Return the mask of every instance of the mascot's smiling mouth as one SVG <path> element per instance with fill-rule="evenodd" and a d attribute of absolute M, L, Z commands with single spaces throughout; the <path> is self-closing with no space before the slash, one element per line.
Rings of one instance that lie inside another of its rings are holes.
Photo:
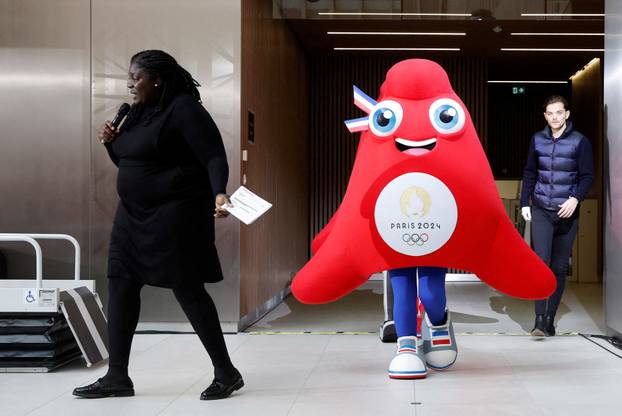
<path fill-rule="evenodd" d="M 436 138 L 433 138 L 420 141 L 413 141 L 400 138 L 395 139 L 397 149 L 401 152 L 411 155 L 417 156 L 425 154 L 433 150 L 436 144 L 437 140 Z"/>

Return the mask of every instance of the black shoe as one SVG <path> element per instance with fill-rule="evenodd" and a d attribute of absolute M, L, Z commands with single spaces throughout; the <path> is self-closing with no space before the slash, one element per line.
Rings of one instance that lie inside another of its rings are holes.
<path fill-rule="evenodd" d="M 542 337 L 546 336 L 545 325 L 545 320 L 544 315 L 536 315 L 536 317 L 534 327 L 531 332 L 531 335 L 534 336 L 538 337 Z"/>
<path fill-rule="evenodd" d="M 397 342 L 397 335 L 394 321 L 385 321 L 380 327 L 379 332 L 379 336 L 382 342 L 389 343 Z"/>
<path fill-rule="evenodd" d="M 547 315 L 545 316 L 544 327 L 544 335 L 548 337 L 555 336 L 556 332 L 554 324 L 554 316 Z"/>
<path fill-rule="evenodd" d="M 86 386 L 78 387 L 73 390 L 73 395 L 76 396 L 86 398 L 122 397 L 134 396 L 134 389 L 132 381 L 128 377 L 125 382 L 119 383 L 114 383 L 108 384 L 104 382 L 102 377 L 95 382 Z"/>
<path fill-rule="evenodd" d="M 230 382 L 225 382 L 220 379 L 215 378 L 209 387 L 202 392 L 200 398 L 202 400 L 216 400 L 226 398 L 230 396 L 232 392 L 238 390 L 244 386 L 244 382 L 241 375 L 238 373 L 236 377 Z"/>

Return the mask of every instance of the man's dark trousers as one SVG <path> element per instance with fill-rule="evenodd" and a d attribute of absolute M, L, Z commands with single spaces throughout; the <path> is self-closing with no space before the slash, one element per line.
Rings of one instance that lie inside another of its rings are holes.
<path fill-rule="evenodd" d="M 546 300 L 535 301 L 535 315 L 547 315 L 554 317 L 560 303 L 565 286 L 569 261 L 575 236 L 577 232 L 579 219 L 579 205 L 570 218 L 560 218 L 555 211 L 547 210 L 534 206 L 532 210 L 532 241 L 535 252 L 551 269 L 557 279 L 557 287 L 554 293 Z"/>

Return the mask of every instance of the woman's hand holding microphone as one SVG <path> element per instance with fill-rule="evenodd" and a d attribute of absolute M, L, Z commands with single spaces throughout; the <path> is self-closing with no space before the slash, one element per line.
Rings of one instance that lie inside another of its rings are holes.
<path fill-rule="evenodd" d="M 106 121 L 102 126 L 99 131 L 98 138 L 102 144 L 110 143 L 114 140 L 119 133 L 119 129 L 114 127 L 111 121 Z"/>
<path fill-rule="evenodd" d="M 98 138 L 102 144 L 110 143 L 118 136 L 120 132 L 119 127 L 122 121 L 127 115 L 130 111 L 131 107 L 128 103 L 122 103 L 117 113 L 112 121 L 107 120 L 102 126 L 98 135 Z"/>

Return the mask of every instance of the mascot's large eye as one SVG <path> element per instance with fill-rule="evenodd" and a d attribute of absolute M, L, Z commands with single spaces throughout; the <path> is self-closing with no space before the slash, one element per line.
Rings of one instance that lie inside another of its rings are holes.
<path fill-rule="evenodd" d="M 451 134 L 460 131 L 464 126 L 466 117 L 462 106 L 454 100 L 447 98 L 442 98 L 433 102 L 429 109 L 429 118 L 434 128 L 441 134 Z"/>
<path fill-rule="evenodd" d="M 403 109 L 399 103 L 391 100 L 387 100 L 376 104 L 370 113 L 369 118 L 369 125 L 372 131 L 375 135 L 383 137 L 388 136 L 395 132 L 402 120 L 403 116 Z"/>

